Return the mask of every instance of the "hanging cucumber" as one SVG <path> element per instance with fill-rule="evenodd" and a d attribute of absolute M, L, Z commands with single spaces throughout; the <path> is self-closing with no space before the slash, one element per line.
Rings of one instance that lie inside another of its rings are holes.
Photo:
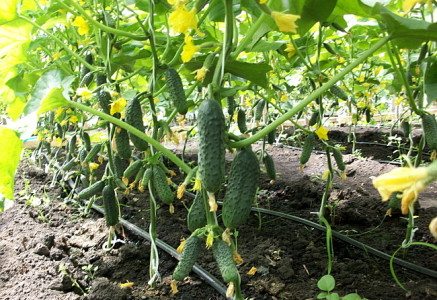
<path fill-rule="evenodd" d="M 118 154 L 113 155 L 114 165 L 115 170 L 114 170 L 116 178 L 122 178 L 123 176 L 124 171 L 126 170 L 129 165 L 129 161 L 126 159 L 121 158 Z"/>
<path fill-rule="evenodd" d="M 203 194 L 200 190 L 196 195 L 191 206 L 190 206 L 187 217 L 187 222 L 188 228 L 190 232 L 194 232 L 196 229 L 204 227 L 207 223 L 207 219 L 206 216 L 204 203 Z"/>
<path fill-rule="evenodd" d="M 276 129 L 273 130 L 268 133 L 267 140 L 269 144 L 273 144 L 275 142 L 276 136 Z"/>
<path fill-rule="evenodd" d="M 125 184 L 127 184 L 136 176 L 140 169 L 143 165 L 143 161 L 142 160 L 139 160 L 132 162 L 126 169 L 123 174 L 123 180 Z"/>
<path fill-rule="evenodd" d="M 250 148 L 244 148 L 238 152 L 232 163 L 228 182 L 228 186 L 224 197 L 222 209 L 222 217 L 224 225 L 228 228 L 235 228 L 244 223 L 248 218 L 250 214 L 252 204 L 256 194 L 260 174 L 259 163 L 257 158 Z"/>
<path fill-rule="evenodd" d="M 134 97 L 127 103 L 126 110 L 126 116 L 125 118 L 126 122 L 142 132 L 145 132 L 145 128 L 143 122 L 143 116 L 140 101 L 138 97 Z M 144 151 L 148 149 L 148 143 L 142 139 L 133 134 L 129 133 L 130 138 L 135 147 L 140 151 Z"/>
<path fill-rule="evenodd" d="M 126 159 L 130 159 L 132 152 L 131 150 L 129 136 L 126 130 L 122 128 L 118 127 L 116 127 L 114 135 L 114 141 L 115 149 L 114 149 L 120 157 Z"/>
<path fill-rule="evenodd" d="M 183 87 L 182 81 L 179 75 L 175 69 L 169 68 L 166 72 L 166 81 L 169 95 L 172 102 L 179 114 L 185 115 L 188 111 L 188 107 L 185 94 Z"/>
<path fill-rule="evenodd" d="M 198 110 L 198 123 L 199 143 L 198 162 L 200 175 L 203 186 L 209 192 L 213 193 L 219 190 L 224 179 L 225 167 L 225 119 L 221 107 L 217 101 L 210 99 L 208 99 L 203 101 Z"/>
<path fill-rule="evenodd" d="M 426 142 L 428 146 L 431 150 L 437 150 L 437 122 L 435 116 L 430 114 L 425 114 L 421 116 L 422 120 L 422 126 L 425 139 Z"/>
<path fill-rule="evenodd" d="M 231 116 L 233 116 L 234 113 L 236 108 L 236 104 L 235 100 L 233 96 L 229 96 L 228 98 L 227 96 L 227 104 L 228 114 Z"/>
<path fill-rule="evenodd" d="M 239 112 L 238 110 L 237 120 L 237 124 L 239 129 L 241 133 L 245 133 L 247 131 L 246 118 L 246 114 L 244 110 L 240 107 Z"/>
<path fill-rule="evenodd" d="M 103 188 L 105 187 L 105 183 L 104 180 L 101 180 L 96 182 L 90 186 L 82 190 L 78 195 L 78 199 L 80 200 L 89 199 L 89 198 L 102 192 Z"/>
<path fill-rule="evenodd" d="M 330 91 L 333 95 L 342 100 L 348 100 L 348 97 L 346 93 L 339 87 L 335 85 L 333 85 L 330 89 Z"/>
<path fill-rule="evenodd" d="M 148 168 L 144 173 L 140 183 L 140 188 L 139 186 L 140 191 L 143 191 L 147 189 L 148 184 L 152 177 L 153 171 L 152 173 L 152 168 Z"/>
<path fill-rule="evenodd" d="M 82 140 L 86 150 L 89 151 L 91 150 L 91 141 L 90 137 L 88 133 L 84 131 L 83 133 L 82 131 Z"/>
<path fill-rule="evenodd" d="M 115 193 L 113 185 L 110 183 L 104 187 L 102 192 L 103 200 L 105 215 L 106 223 L 108 227 L 117 225 L 119 221 L 120 213 L 120 209 L 118 200 Z"/>
<path fill-rule="evenodd" d="M 174 194 L 169 185 L 167 181 L 167 178 L 165 172 L 159 165 L 154 165 L 156 166 L 152 166 L 152 184 L 158 198 L 164 203 L 169 205 L 173 203 L 174 198 Z"/>
<path fill-rule="evenodd" d="M 264 99 L 260 99 L 255 106 L 255 110 L 254 115 L 255 121 L 260 121 L 262 117 L 264 108 L 265 106 L 265 101 Z"/>
<path fill-rule="evenodd" d="M 305 165 L 308 161 L 312 153 L 314 147 L 315 141 L 315 135 L 312 133 L 310 133 L 306 138 L 303 145 L 302 152 L 300 158 L 300 163 L 301 165 Z"/>
<path fill-rule="evenodd" d="M 87 155 L 84 160 L 84 163 L 88 163 L 92 161 L 100 151 L 101 149 L 101 144 L 98 144 L 94 145 Z"/>
<path fill-rule="evenodd" d="M 267 174 L 270 179 L 275 180 L 276 180 L 276 171 L 274 162 L 272 156 L 266 153 L 263 158 L 263 162 L 266 169 Z"/>
<path fill-rule="evenodd" d="M 233 259 L 231 248 L 221 239 L 216 239 L 212 247 L 214 257 L 218 265 L 223 279 L 227 283 L 234 282 L 239 282 L 239 274 Z"/>
<path fill-rule="evenodd" d="M 186 241 L 183 252 L 182 253 L 181 258 L 177 266 L 172 275 L 172 279 L 177 281 L 181 281 L 188 276 L 198 257 L 202 250 L 202 246 L 203 242 L 202 239 L 195 235 L 191 235 Z"/>
<path fill-rule="evenodd" d="M 91 73 L 89 68 L 87 66 L 83 65 L 81 69 L 80 78 L 80 86 L 87 86 L 92 82 L 93 78 L 93 73 Z M 93 63 L 93 57 L 91 53 L 89 51 L 85 56 L 85 60 L 88 64 L 92 65 Z"/>
<path fill-rule="evenodd" d="M 345 171 L 346 167 L 344 162 L 343 160 L 343 156 L 340 150 L 336 148 L 333 148 L 333 155 L 336 162 L 337 166 L 340 171 Z"/>

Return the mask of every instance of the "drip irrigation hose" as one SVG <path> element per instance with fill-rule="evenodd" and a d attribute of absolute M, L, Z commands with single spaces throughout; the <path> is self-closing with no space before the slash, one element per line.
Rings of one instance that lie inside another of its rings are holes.
<path fill-rule="evenodd" d="M 226 292 L 227 288 L 222 284 L 220 280 L 215 277 L 203 268 L 196 263 L 193 267 L 193 272 L 195 273 L 203 280 L 212 287 L 223 296 L 226 297 Z M 127 229 L 132 232 L 138 236 L 150 241 L 150 236 L 147 232 L 135 225 L 121 218 L 120 218 L 119 222 Z M 175 249 L 166 243 L 159 239 L 155 240 L 157 246 L 173 257 L 180 261 L 180 256 Z M 93 204 L 92 208 L 98 212 L 104 215 L 104 210 L 100 207 L 94 204 Z"/>

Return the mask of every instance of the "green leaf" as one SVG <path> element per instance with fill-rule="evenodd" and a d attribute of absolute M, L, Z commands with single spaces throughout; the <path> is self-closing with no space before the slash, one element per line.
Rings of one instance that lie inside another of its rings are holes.
<path fill-rule="evenodd" d="M 344 300 L 362 300 L 362 298 L 356 293 L 350 293 L 352 294 L 348 294 L 342 297 L 341 299 Z"/>
<path fill-rule="evenodd" d="M 412 49 L 417 48 L 421 45 L 422 42 L 431 40 L 433 41 L 437 41 L 437 23 L 431 23 L 421 20 L 402 17 L 395 14 L 380 4 L 376 4 L 375 7 L 375 11 L 381 16 L 388 31 L 392 36 L 399 47 Z"/>
<path fill-rule="evenodd" d="M 329 295 L 327 292 L 321 292 L 317 295 L 316 299 L 326 299 L 326 296 Z"/>
<path fill-rule="evenodd" d="M 8 105 L 6 111 L 9 117 L 13 120 L 17 120 L 20 116 L 23 111 L 25 106 L 27 104 L 18 97 L 16 97 L 14 101 Z"/>
<path fill-rule="evenodd" d="M 31 33 L 33 26 L 24 21 L 19 19 L 17 19 L 0 26 L 0 55 L 2 63 L 2 68 L 8 68 L 16 65 L 23 62 L 27 61 L 27 56 L 26 50 L 31 40 Z"/>
<path fill-rule="evenodd" d="M 4 126 L 0 126 L 0 148 L 2 152 L 0 156 L 0 195 L 7 199 L 13 199 L 14 189 L 14 179 L 17 166 L 19 162 L 22 149 L 22 142 L 18 136 L 17 136 L 16 132 Z"/>
<path fill-rule="evenodd" d="M 237 61 L 227 61 L 225 67 L 225 71 L 230 73 L 238 77 L 246 79 L 262 87 L 267 88 L 268 84 L 267 73 L 272 69 L 269 65 L 265 63 L 249 63 Z"/>
<path fill-rule="evenodd" d="M 340 300 L 340 297 L 338 293 L 333 293 L 328 295 L 327 294 L 326 299 L 329 300 Z"/>
<path fill-rule="evenodd" d="M 429 105 L 432 102 L 437 100 L 437 61 L 432 61 L 434 62 L 429 63 L 426 69 L 424 81 L 424 85 L 425 93 L 427 96 Z"/>
<path fill-rule="evenodd" d="M 24 110 L 26 115 L 36 111 L 38 115 L 48 111 L 68 104 L 67 99 L 69 99 L 68 92 L 70 86 L 74 78 L 73 76 L 63 77 L 61 71 L 57 70 L 51 70 L 42 75 L 36 83 L 32 93 L 31 98 L 28 102 Z"/>
<path fill-rule="evenodd" d="M 304 4 L 302 11 L 299 12 L 301 18 L 296 22 L 298 26 L 298 33 L 302 36 L 309 30 L 310 30 L 312 26 L 318 22 L 324 22 L 330 15 L 336 6 L 337 0 L 307 0 Z"/>
<path fill-rule="evenodd" d="M 333 276 L 328 274 L 320 278 L 317 284 L 318 288 L 323 291 L 329 292 L 333 290 L 335 287 L 335 280 Z"/>
<path fill-rule="evenodd" d="M 4 1 L 0 1 L 0 23 L 4 23 L 5 22 L 10 21 L 16 18 L 17 14 L 16 8 L 18 3 L 18 0 L 2 0 Z"/>

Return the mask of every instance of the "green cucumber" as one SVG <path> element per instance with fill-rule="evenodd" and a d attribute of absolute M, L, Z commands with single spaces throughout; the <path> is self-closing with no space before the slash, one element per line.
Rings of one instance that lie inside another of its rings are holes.
<path fill-rule="evenodd" d="M 229 96 L 228 98 L 227 96 L 227 104 L 228 114 L 231 116 L 233 116 L 234 113 L 236 108 L 236 104 L 235 100 L 233 96 Z"/>
<path fill-rule="evenodd" d="M 194 232 L 196 229 L 204 227 L 207 223 L 207 221 L 204 203 L 203 194 L 201 191 L 198 191 L 194 199 L 192 204 L 189 209 L 187 217 L 187 222 L 188 228 L 190 232 Z"/>
<path fill-rule="evenodd" d="M 256 121 L 260 121 L 262 117 L 264 108 L 265 106 L 265 101 L 264 99 L 260 99 L 255 106 L 255 108 L 254 117 Z"/>
<path fill-rule="evenodd" d="M 152 167 L 152 184 L 158 198 L 164 203 L 169 205 L 173 202 L 174 198 L 174 194 L 169 185 L 167 181 L 167 178 L 165 172 L 160 166 L 156 165 Z"/>
<path fill-rule="evenodd" d="M 223 279 L 227 283 L 234 282 L 239 282 L 239 275 L 238 270 L 233 259 L 232 251 L 230 247 L 221 239 L 216 239 L 212 247 L 213 255 L 218 265 Z"/>
<path fill-rule="evenodd" d="M 222 218 L 224 225 L 228 228 L 236 228 L 240 225 L 246 222 L 250 214 L 252 204 L 256 194 L 260 174 L 259 163 L 257 158 L 250 148 L 244 148 L 237 153 L 232 163 L 228 182 L 228 186 L 224 197 L 222 209 Z"/>
<path fill-rule="evenodd" d="M 402 131 L 404 135 L 404 136 L 408 137 L 411 132 L 411 124 L 406 120 L 405 120 L 401 122 L 401 125 Z"/>
<path fill-rule="evenodd" d="M 84 163 L 88 163 L 92 161 L 101 150 L 101 144 L 97 144 L 92 147 L 92 148 L 89 152 L 84 160 Z"/>
<path fill-rule="evenodd" d="M 101 180 L 96 182 L 90 186 L 84 189 L 78 194 L 78 198 L 79 200 L 88 199 L 95 195 L 96 195 L 102 192 L 103 188 L 105 187 L 105 183 L 104 180 Z"/>
<path fill-rule="evenodd" d="M 337 165 L 337 168 L 341 171 L 345 171 L 346 167 L 344 162 L 343 160 L 343 156 L 340 150 L 336 148 L 333 148 L 333 155 Z"/>
<path fill-rule="evenodd" d="M 137 160 L 133 162 L 126 168 L 126 169 L 123 174 L 123 178 L 129 179 L 128 180 L 129 182 L 136 176 L 140 169 L 143 165 L 143 161 L 141 160 Z"/>
<path fill-rule="evenodd" d="M 77 161 L 76 158 L 72 158 L 72 159 L 68 161 L 62 166 L 62 170 L 64 171 L 68 171 L 72 169 L 73 167 L 77 165 Z"/>
<path fill-rule="evenodd" d="M 310 126 L 314 126 L 319 120 L 319 111 L 313 111 L 313 112 L 310 118 L 308 125 Z"/>
<path fill-rule="evenodd" d="M 268 133 L 267 140 L 269 144 L 273 144 L 275 142 L 276 138 L 276 129 L 273 130 Z"/>
<path fill-rule="evenodd" d="M 266 169 L 267 174 L 270 179 L 275 180 L 276 180 L 276 171 L 274 162 L 273 157 L 266 153 L 263 158 L 263 162 Z"/>
<path fill-rule="evenodd" d="M 120 157 L 124 159 L 130 159 L 132 154 L 132 150 L 131 150 L 129 137 L 128 133 L 125 129 L 118 127 L 116 127 L 114 135 L 114 140 L 115 150 Z"/>
<path fill-rule="evenodd" d="M 185 94 L 183 87 L 182 81 L 179 75 L 175 69 L 169 68 L 166 72 L 166 81 L 169 95 L 172 102 L 179 114 L 185 115 L 188 111 L 188 107 Z"/>
<path fill-rule="evenodd" d="M 310 133 L 306 138 L 303 145 L 302 152 L 300 158 L 300 163 L 301 165 L 305 165 L 308 161 L 312 153 L 314 147 L 315 141 L 315 135 L 312 133 Z"/>
<path fill-rule="evenodd" d="M 221 107 L 217 101 L 210 99 L 208 99 L 203 101 L 198 110 L 198 124 L 199 144 L 198 161 L 199 171 L 203 187 L 208 191 L 213 193 L 219 190 L 224 180 L 225 168 L 225 119 Z"/>
<path fill-rule="evenodd" d="M 140 185 L 140 186 L 142 190 L 146 190 L 150 181 L 152 177 L 152 168 L 147 168 L 149 169 L 146 169 L 141 180 Z"/>
<path fill-rule="evenodd" d="M 120 212 L 120 208 L 118 200 L 112 184 L 109 184 L 104 187 L 102 192 L 104 208 L 106 223 L 108 227 L 117 225 L 119 222 Z"/>
<path fill-rule="evenodd" d="M 333 95 L 340 99 L 345 100 L 345 101 L 348 100 L 348 97 L 346 93 L 339 87 L 335 85 L 333 85 L 332 87 L 331 85 L 330 91 Z"/>
<path fill-rule="evenodd" d="M 119 178 L 123 177 L 123 174 L 129 165 L 129 161 L 126 159 L 121 158 L 118 154 L 115 154 L 113 157 L 114 166 L 115 170 L 114 171 L 117 178 Z"/>
<path fill-rule="evenodd" d="M 87 155 L 88 155 L 88 151 L 84 148 L 82 148 L 79 152 L 79 159 L 82 164 L 84 162 Z"/>
<path fill-rule="evenodd" d="M 177 281 L 181 281 L 188 276 L 198 257 L 202 250 L 202 246 L 203 242 L 202 239 L 195 235 L 191 235 L 186 241 L 183 252 L 182 252 L 180 261 L 177 266 L 172 275 L 172 279 Z"/>
<path fill-rule="evenodd" d="M 91 82 L 93 79 L 93 73 L 91 73 L 89 68 L 87 66 L 83 65 L 81 69 L 80 76 L 80 86 L 88 86 Z M 85 56 L 85 60 L 88 64 L 92 65 L 93 63 L 93 57 L 91 53 L 89 51 Z"/>
<path fill-rule="evenodd" d="M 437 150 L 437 122 L 435 116 L 430 114 L 425 114 L 421 116 L 422 120 L 422 126 L 425 139 L 426 142 L 428 146 L 431 150 Z"/>
<path fill-rule="evenodd" d="M 84 131 L 83 133 L 82 131 L 82 140 L 86 150 L 89 151 L 91 150 L 91 141 L 90 137 L 88 133 Z"/>
<path fill-rule="evenodd" d="M 145 131 L 145 127 L 143 123 L 143 115 L 140 101 L 138 97 L 134 97 L 127 103 L 126 110 L 126 115 L 125 119 L 127 123 L 144 133 Z M 140 151 L 146 151 L 148 148 L 148 143 L 142 139 L 133 134 L 129 133 L 130 138 L 135 147 Z"/>
<path fill-rule="evenodd" d="M 237 124 L 239 129 L 241 133 L 245 133 L 247 131 L 246 118 L 246 114 L 244 110 L 240 107 L 239 112 L 238 110 L 237 120 Z"/>
<path fill-rule="evenodd" d="M 105 114 L 110 114 L 110 106 L 112 98 L 109 92 L 103 89 L 100 89 L 97 93 L 97 97 L 99 104 Z"/>

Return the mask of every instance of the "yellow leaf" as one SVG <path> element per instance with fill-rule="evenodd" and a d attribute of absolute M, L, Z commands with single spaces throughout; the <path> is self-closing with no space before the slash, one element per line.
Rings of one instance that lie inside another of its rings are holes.
<path fill-rule="evenodd" d="M 20 116 L 26 104 L 18 97 L 16 97 L 14 101 L 8 105 L 7 110 L 6 110 L 9 116 L 12 120 L 17 120 Z"/>
<path fill-rule="evenodd" d="M 0 194 L 5 198 L 9 199 L 13 199 L 14 185 L 14 180 L 16 169 L 20 160 L 20 157 L 22 149 L 22 142 L 18 136 L 17 136 L 16 132 L 4 126 L 0 126 L 0 149 L 2 149 L 2 155 L 0 155 Z"/>

